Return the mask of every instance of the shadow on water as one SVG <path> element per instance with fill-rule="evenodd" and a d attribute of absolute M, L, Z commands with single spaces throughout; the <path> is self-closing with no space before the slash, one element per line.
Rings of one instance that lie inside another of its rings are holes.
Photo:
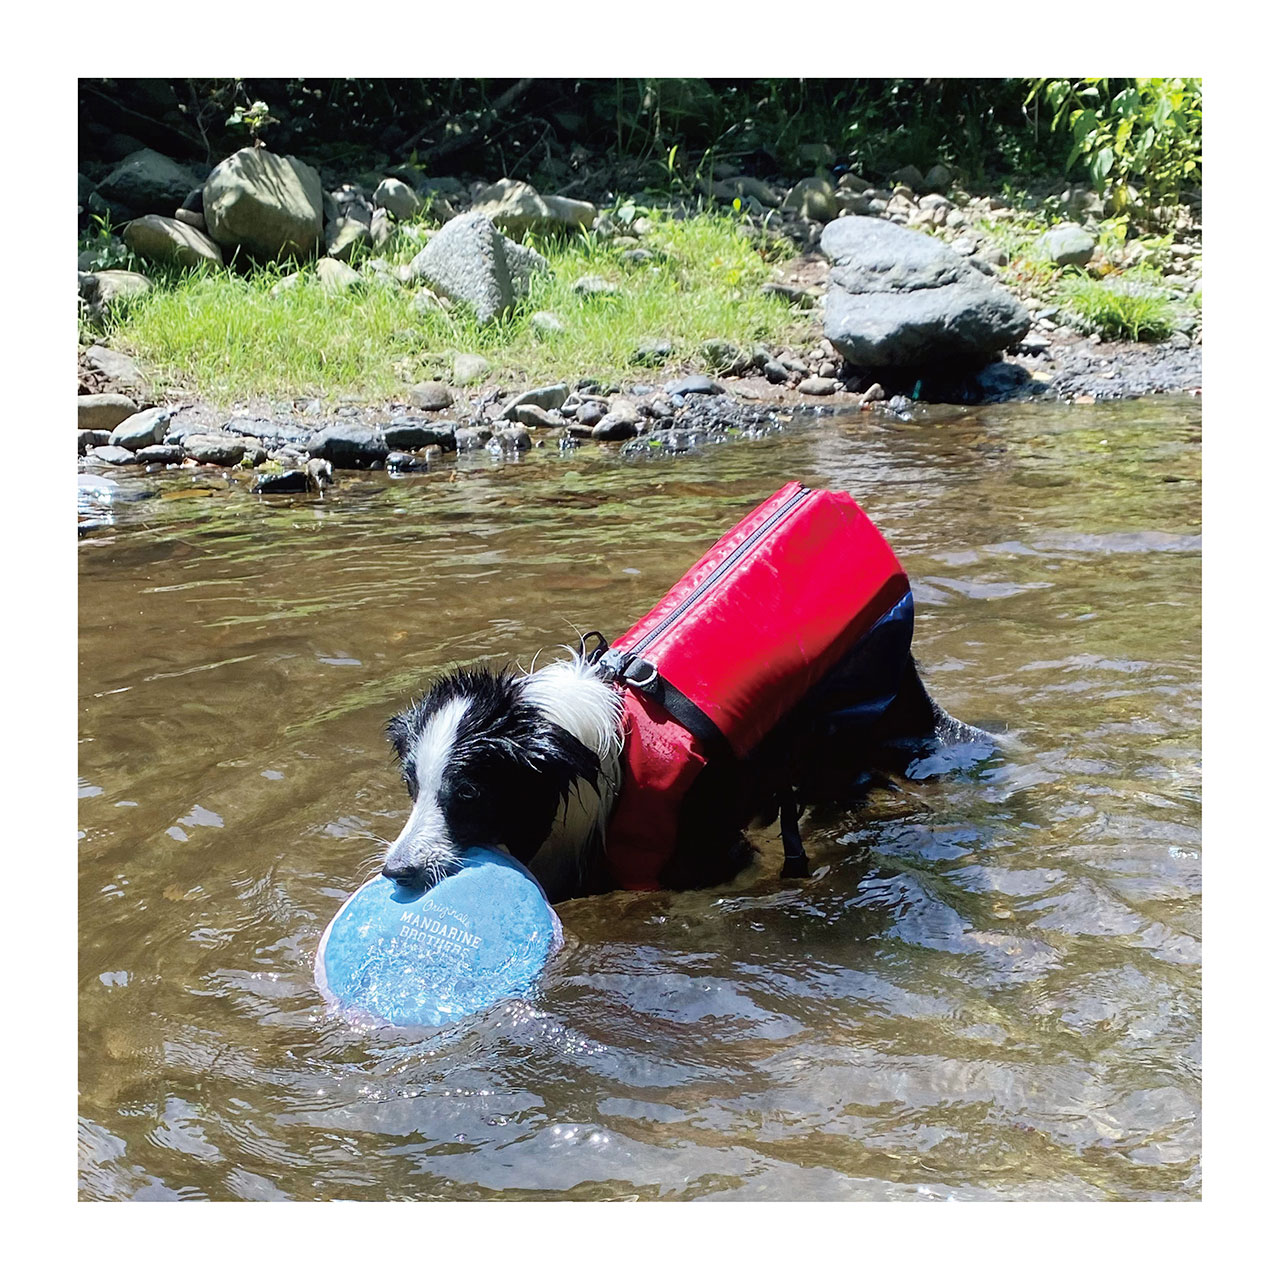
<path fill-rule="evenodd" d="M 834 417 L 687 458 L 633 462 L 596 448 L 497 465 L 481 456 L 426 476 L 352 478 L 320 499 L 191 492 L 189 478 L 162 478 L 80 541 L 80 1195 L 86 1199 L 544 1198 L 645 1199 L 1195 1198 L 1200 1192 L 1200 574 L 1199 401 L 1172 399 L 1070 408 L 1041 405 L 926 410 L 910 423 Z M 759 833 L 759 864 L 716 892 L 612 895 L 563 905 L 568 944 L 534 992 L 441 1032 L 358 1032 L 326 1016 L 310 975 L 319 933 L 401 825 L 407 803 L 381 733 L 386 718 L 432 674 L 459 660 L 522 661 L 593 628 L 619 632 L 745 511 L 790 477 L 852 491 L 892 541 L 916 587 L 918 655 L 930 689 L 958 717 L 1013 726 L 990 758 L 924 762 L 904 778 L 872 778 L 848 807 L 811 815 L 805 837 L 817 871 L 808 882 L 780 882 L 777 832 Z"/>

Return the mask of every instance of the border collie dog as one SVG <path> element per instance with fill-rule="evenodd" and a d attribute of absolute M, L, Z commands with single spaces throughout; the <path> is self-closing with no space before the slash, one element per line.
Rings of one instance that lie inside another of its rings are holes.
<path fill-rule="evenodd" d="M 458 850 L 476 846 L 500 847 L 527 866 L 554 900 L 608 887 L 602 876 L 603 836 L 619 780 L 621 698 L 616 688 L 582 658 L 553 662 L 527 675 L 515 671 L 464 670 L 445 675 L 387 726 L 413 806 L 406 824 L 387 853 L 382 874 L 407 885 L 430 884 L 449 872 Z"/>
<path fill-rule="evenodd" d="M 617 686 L 595 663 L 579 656 L 550 663 L 532 672 L 464 670 L 446 675 L 387 725 L 413 806 L 408 820 L 387 853 L 382 874 L 407 886 L 430 885 L 449 872 L 459 850 L 481 845 L 503 849 L 531 870 L 552 901 L 616 888 L 605 857 L 605 835 L 622 776 L 622 700 Z M 676 850 L 661 878 L 664 888 L 693 888 L 722 883 L 743 868 L 755 853 L 742 830 L 778 817 L 780 796 L 791 795 L 800 805 L 848 799 L 860 775 L 886 768 L 896 772 L 932 743 L 983 740 L 987 735 L 950 717 L 928 696 L 909 658 L 899 693 L 873 728 L 842 736 L 815 708 L 802 702 L 745 759 L 708 763 L 683 801 Z"/>

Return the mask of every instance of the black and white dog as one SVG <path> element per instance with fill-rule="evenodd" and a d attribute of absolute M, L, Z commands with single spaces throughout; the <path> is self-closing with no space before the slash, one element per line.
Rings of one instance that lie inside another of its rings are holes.
<path fill-rule="evenodd" d="M 579 655 L 548 664 L 530 673 L 465 669 L 443 677 L 387 726 L 414 807 L 386 856 L 382 874 L 406 885 L 431 884 L 448 872 L 458 850 L 474 846 L 500 847 L 529 867 L 552 901 L 614 889 L 604 854 L 605 832 L 619 788 L 622 709 L 620 692 L 596 664 Z M 670 889 L 708 886 L 732 878 L 754 855 L 743 828 L 774 820 L 780 794 L 792 794 L 800 805 L 847 799 L 857 779 L 869 769 L 899 772 L 912 757 L 933 744 L 985 740 L 986 734 L 950 717 L 928 696 L 909 658 L 897 695 L 871 728 L 851 734 L 834 727 L 819 700 L 805 699 L 744 759 L 711 763 L 702 772 L 683 804 L 676 852 L 661 882 Z"/>

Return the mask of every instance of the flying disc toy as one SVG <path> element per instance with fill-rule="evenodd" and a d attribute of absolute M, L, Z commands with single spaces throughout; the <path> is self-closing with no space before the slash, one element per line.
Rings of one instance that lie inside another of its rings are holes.
<path fill-rule="evenodd" d="M 526 992 L 563 940 L 560 922 L 535 878 L 517 860 L 491 849 L 470 849 L 459 855 L 457 869 L 425 891 L 409 889 L 379 874 L 355 891 L 338 911 L 321 938 L 315 964 L 316 985 L 331 1004 L 398 1026 L 441 1026 L 483 1010 L 504 997 Z"/>

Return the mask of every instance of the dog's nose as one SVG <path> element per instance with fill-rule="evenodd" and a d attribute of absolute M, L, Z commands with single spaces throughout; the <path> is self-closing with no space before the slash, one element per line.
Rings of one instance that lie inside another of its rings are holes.
<path fill-rule="evenodd" d="M 414 887 L 422 878 L 422 870 L 405 866 L 398 866 L 384 865 L 380 874 L 405 887 Z"/>

